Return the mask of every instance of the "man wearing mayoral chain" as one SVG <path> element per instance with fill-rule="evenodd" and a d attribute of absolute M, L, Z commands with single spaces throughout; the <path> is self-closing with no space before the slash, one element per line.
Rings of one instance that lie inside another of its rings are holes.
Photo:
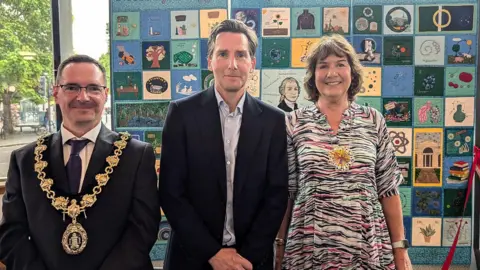
<path fill-rule="evenodd" d="M 150 145 L 130 138 L 128 133 L 118 134 L 107 129 L 100 121 L 109 90 L 106 86 L 105 68 L 92 58 L 84 55 L 75 55 L 65 60 L 59 67 L 53 95 L 62 112 L 63 122 L 60 131 L 52 135 L 40 137 L 37 141 L 12 152 L 3 201 L 3 218 L 0 225 L 0 260 L 11 270 L 27 269 L 72 270 L 100 269 L 105 270 L 153 269 L 149 253 L 156 240 L 160 219 L 160 213 L 154 152 Z"/>

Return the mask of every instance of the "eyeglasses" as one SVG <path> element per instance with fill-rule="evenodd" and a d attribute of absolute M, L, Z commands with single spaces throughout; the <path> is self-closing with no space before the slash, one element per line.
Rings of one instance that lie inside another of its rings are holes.
<path fill-rule="evenodd" d="M 85 89 L 87 94 L 90 95 L 97 95 L 102 93 L 107 87 L 93 84 L 83 87 L 77 84 L 66 84 L 64 85 L 59 85 L 67 94 L 78 95 L 84 87 Z"/>

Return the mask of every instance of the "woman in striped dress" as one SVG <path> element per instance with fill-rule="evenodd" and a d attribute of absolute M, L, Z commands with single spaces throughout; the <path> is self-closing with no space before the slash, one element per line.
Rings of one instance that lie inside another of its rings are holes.
<path fill-rule="evenodd" d="M 404 237 L 403 219 L 398 186 L 403 180 L 399 170 L 383 116 L 375 109 L 356 104 L 354 100 L 362 85 L 362 68 L 351 45 L 343 37 L 335 35 L 322 37 L 318 45 L 310 55 L 304 84 L 310 99 L 314 104 L 290 113 L 286 116 L 288 137 L 289 179 L 290 200 L 285 218 L 276 239 L 277 253 L 276 269 L 300 270 L 343 269 L 411 269 L 411 265 L 407 252 L 408 244 Z"/>

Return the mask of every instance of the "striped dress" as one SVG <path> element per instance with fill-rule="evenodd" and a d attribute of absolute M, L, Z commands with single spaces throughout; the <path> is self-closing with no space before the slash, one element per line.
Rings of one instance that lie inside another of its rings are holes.
<path fill-rule="evenodd" d="M 288 140 L 289 178 L 289 192 L 294 204 L 284 256 L 283 268 L 288 270 L 355 269 L 395 269 L 394 260 L 389 233 L 379 198 L 398 194 L 398 186 L 403 180 L 396 161 L 394 149 L 389 137 L 383 116 L 375 109 L 353 103 L 344 113 L 337 134 L 333 134 L 325 116 L 313 105 L 295 111 L 286 115 Z M 350 153 L 350 164 L 342 170 L 341 165 L 349 159 L 342 159 L 342 150 L 330 159 L 331 150 L 348 149 Z"/>

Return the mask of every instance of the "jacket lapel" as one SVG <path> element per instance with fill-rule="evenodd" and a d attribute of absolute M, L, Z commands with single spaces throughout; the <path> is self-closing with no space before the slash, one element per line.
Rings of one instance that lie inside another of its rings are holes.
<path fill-rule="evenodd" d="M 106 159 L 112 152 L 113 144 L 116 140 L 118 136 L 113 132 L 109 130 L 102 124 L 100 132 L 95 143 L 95 146 L 86 172 L 81 190 L 81 193 L 83 193 L 95 182 L 95 178 L 96 174 L 100 173 L 105 168 L 106 164 Z"/>
<path fill-rule="evenodd" d="M 223 199 L 226 200 L 226 174 L 225 157 L 223 139 L 218 104 L 215 95 L 213 87 L 210 87 L 202 93 L 202 97 L 200 101 L 200 109 L 197 115 L 196 113 L 198 127 L 203 138 L 203 140 L 207 145 L 202 147 L 206 150 L 206 154 L 211 160 L 213 168 L 217 167 L 217 179 L 220 186 Z"/>
<path fill-rule="evenodd" d="M 55 189 L 57 189 L 64 193 L 70 193 L 69 189 L 70 190 L 64 162 L 63 146 L 62 139 L 60 132 L 52 134 L 51 140 L 48 161 L 49 166 L 51 166 L 51 173 L 50 177 L 54 180 Z"/>
<path fill-rule="evenodd" d="M 246 92 L 245 102 L 240 130 L 240 135 L 237 147 L 236 161 L 234 179 L 234 198 L 238 197 L 247 179 L 250 166 L 252 166 L 250 163 L 260 141 L 262 130 L 262 123 L 260 117 L 259 117 L 262 111 L 257 101 Z"/>

